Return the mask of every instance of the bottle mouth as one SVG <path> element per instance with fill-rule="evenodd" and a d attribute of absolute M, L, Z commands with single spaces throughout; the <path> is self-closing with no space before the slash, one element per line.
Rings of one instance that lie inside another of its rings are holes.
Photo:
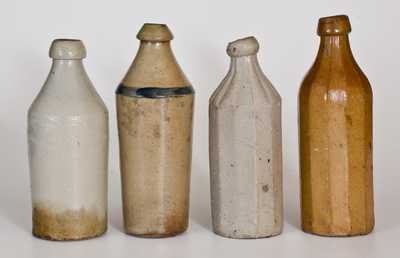
<path fill-rule="evenodd" d="M 319 19 L 317 34 L 321 36 L 338 35 L 345 35 L 351 32 L 351 25 L 349 19 L 347 15 L 337 15 L 335 16 L 323 17 Z"/>
<path fill-rule="evenodd" d="M 236 57 L 253 55 L 257 54 L 257 53 L 259 49 L 259 44 L 256 38 L 252 36 L 250 37 L 243 38 L 229 43 L 227 47 L 227 54 L 232 57 Z"/>
<path fill-rule="evenodd" d="M 84 45 L 82 41 L 78 39 L 55 39 L 52 43 L 49 52 L 49 56 L 54 59 L 62 59 L 67 60 L 82 59 L 86 57 L 86 50 Z"/>
<path fill-rule="evenodd" d="M 137 39 L 143 41 L 160 42 L 164 42 L 169 41 L 173 39 L 173 35 L 172 33 L 166 24 L 145 23 L 140 30 L 137 35 Z"/>

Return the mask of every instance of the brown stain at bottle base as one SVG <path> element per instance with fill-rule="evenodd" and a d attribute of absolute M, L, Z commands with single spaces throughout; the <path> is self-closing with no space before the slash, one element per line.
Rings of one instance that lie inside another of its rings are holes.
<path fill-rule="evenodd" d="M 132 235 L 137 237 L 148 238 L 160 238 L 171 237 L 176 236 L 186 231 L 188 227 L 188 216 L 174 215 L 176 216 L 169 216 L 169 217 L 165 219 L 164 224 L 163 222 L 164 230 L 162 231 L 152 231 L 152 229 L 150 229 L 145 233 L 139 234 L 126 231 L 127 234 Z"/>
<path fill-rule="evenodd" d="M 75 210 L 68 210 L 61 212 L 55 211 L 54 209 L 45 207 L 35 206 L 33 209 L 32 220 L 33 224 L 33 228 L 32 232 L 34 236 L 44 239 L 57 241 L 78 240 L 93 238 L 101 235 L 105 233 L 107 229 L 107 218 L 100 219 L 95 212 L 92 212 L 85 209 Z"/>

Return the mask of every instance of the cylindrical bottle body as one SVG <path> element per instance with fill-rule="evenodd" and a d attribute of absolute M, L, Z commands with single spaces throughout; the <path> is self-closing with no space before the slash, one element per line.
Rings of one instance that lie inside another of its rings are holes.
<path fill-rule="evenodd" d="M 282 229 L 283 210 L 282 206 L 282 155 L 281 132 L 281 100 L 278 94 L 259 68 L 255 56 L 249 57 L 236 57 L 227 76 L 211 98 L 209 108 L 210 122 L 209 126 L 210 156 L 211 200 L 213 228 L 215 233 L 229 238 L 256 238 L 273 236 L 281 233 Z"/>
<path fill-rule="evenodd" d="M 316 78 L 308 88 L 303 85 L 299 101 L 301 182 L 302 224 L 305 231 L 323 235 L 356 235 L 369 233 L 373 227 L 373 196 L 372 173 L 372 98 L 370 91 L 356 85 L 351 85 L 343 76 L 341 80 L 336 80 L 337 84 L 332 84 L 323 79 Z"/>
<path fill-rule="evenodd" d="M 127 233 L 146 237 L 159 237 L 175 235 L 185 231 L 188 225 L 189 195 L 191 160 L 191 145 L 193 102 L 193 95 L 189 94 L 171 97 L 152 98 L 118 95 L 117 100 L 118 120 L 122 181 L 124 217 L 125 228 Z"/>
<path fill-rule="evenodd" d="M 255 238 L 266 237 L 280 234 L 282 227 L 282 192 L 280 110 L 279 106 L 272 107 L 267 105 L 257 107 L 245 106 L 222 108 L 216 108 L 210 105 L 210 152 L 212 215 L 214 231 L 220 235 L 235 238 Z"/>
<path fill-rule="evenodd" d="M 74 240 L 90 238 L 103 234 L 107 227 L 107 176 L 108 144 L 108 112 L 86 75 L 81 64 L 73 64 L 81 61 L 56 61 L 64 64 L 54 64 L 52 70 L 46 83 L 30 108 L 28 116 L 28 135 L 33 214 L 33 234 L 37 237 L 54 240 Z"/>
<path fill-rule="evenodd" d="M 322 37 L 320 51 L 315 63 L 303 82 L 299 95 L 299 127 L 300 149 L 301 195 L 302 225 L 304 231 L 320 235 L 333 236 L 346 236 L 367 234 L 372 231 L 374 224 L 372 170 L 372 91 L 368 81 L 355 62 L 351 54 L 347 36 L 337 35 Z"/>

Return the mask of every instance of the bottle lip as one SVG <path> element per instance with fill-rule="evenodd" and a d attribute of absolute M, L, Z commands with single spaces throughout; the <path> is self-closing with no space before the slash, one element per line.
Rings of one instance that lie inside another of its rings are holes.
<path fill-rule="evenodd" d="M 336 16 L 332 16 L 324 17 L 320 18 L 318 24 L 317 34 L 321 36 L 338 35 L 345 35 L 351 32 L 351 25 L 349 19 L 347 15 L 334 15 Z"/>
<path fill-rule="evenodd" d="M 137 39 L 141 40 L 141 41 L 162 42 L 170 41 L 174 38 L 172 33 L 166 24 L 149 23 L 145 23 L 140 30 L 137 35 Z"/>
<path fill-rule="evenodd" d="M 62 38 L 58 39 L 54 39 L 52 43 L 49 52 L 49 56 L 54 59 L 60 59 L 69 60 L 78 59 L 82 59 L 86 57 L 86 50 L 84 45 L 82 41 L 78 39 L 71 39 Z"/>
<path fill-rule="evenodd" d="M 251 37 L 247 37 L 239 39 L 229 43 L 226 50 L 228 55 L 232 57 L 236 57 L 253 55 L 257 54 L 257 53 L 259 49 L 259 44 L 257 40 L 254 36 L 249 36 Z"/>

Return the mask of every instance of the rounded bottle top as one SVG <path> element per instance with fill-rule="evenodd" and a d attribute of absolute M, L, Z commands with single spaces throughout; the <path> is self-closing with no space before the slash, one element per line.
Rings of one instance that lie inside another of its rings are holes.
<path fill-rule="evenodd" d="M 257 53 L 259 49 L 259 44 L 256 38 L 252 36 L 253 37 L 248 37 L 240 39 L 237 40 L 229 43 L 227 47 L 227 54 L 232 57 L 236 57 L 252 55 L 258 54 Z"/>
<path fill-rule="evenodd" d="M 82 59 L 86 57 L 86 50 L 84 45 L 82 41 L 77 39 L 55 39 L 52 43 L 49 52 L 49 56 L 54 59 L 63 59 L 67 60 L 72 59 Z"/>
<path fill-rule="evenodd" d="M 137 35 L 137 39 L 144 41 L 163 42 L 172 40 L 173 39 L 173 35 L 172 33 L 166 24 L 145 23 L 140 30 Z"/>
<path fill-rule="evenodd" d="M 318 27 L 317 31 L 318 35 L 322 36 L 337 35 L 342 35 L 347 34 L 351 32 L 351 27 L 349 19 L 347 15 L 339 15 L 335 16 L 323 17 L 319 19 Z"/>

